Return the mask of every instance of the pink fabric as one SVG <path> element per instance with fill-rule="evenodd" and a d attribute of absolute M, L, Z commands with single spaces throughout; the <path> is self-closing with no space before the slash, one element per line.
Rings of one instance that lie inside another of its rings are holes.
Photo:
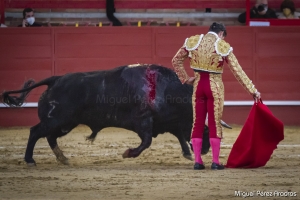
<path fill-rule="evenodd" d="M 197 86 L 196 87 L 195 100 L 194 104 L 195 106 L 195 117 L 193 125 L 192 133 L 191 138 L 203 138 L 203 133 L 207 112 L 208 114 L 209 136 L 211 138 L 217 138 L 216 129 L 216 125 L 214 115 L 214 98 L 211 90 L 210 85 L 209 73 L 204 72 L 200 72 L 200 79 Z"/>
<path fill-rule="evenodd" d="M 191 140 L 192 142 L 194 152 L 195 162 L 202 164 L 203 164 L 203 162 L 201 156 L 202 140 L 201 138 L 194 138 Z"/>
<path fill-rule="evenodd" d="M 219 161 L 219 157 L 220 149 L 221 139 L 219 138 L 210 138 L 210 142 L 212 149 L 212 154 L 213 158 L 212 162 L 217 163 L 215 164 L 220 164 Z"/>

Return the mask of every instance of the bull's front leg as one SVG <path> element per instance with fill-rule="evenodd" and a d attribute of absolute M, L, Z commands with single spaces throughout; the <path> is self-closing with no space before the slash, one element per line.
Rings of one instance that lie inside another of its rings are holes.
<path fill-rule="evenodd" d="M 186 140 L 184 138 L 182 134 L 178 136 L 176 136 L 178 139 L 180 143 L 182 149 L 182 153 L 183 157 L 189 160 L 193 160 L 193 158 L 189 149 L 189 147 Z"/>
<path fill-rule="evenodd" d="M 131 149 L 133 148 L 128 149 L 123 153 L 122 157 L 125 158 L 133 158 L 137 157 L 147 148 L 151 145 L 152 141 L 152 126 L 153 122 L 152 117 L 150 117 L 142 120 L 138 120 L 135 126 L 135 130 L 138 134 L 141 139 L 141 144 L 136 148 Z"/>

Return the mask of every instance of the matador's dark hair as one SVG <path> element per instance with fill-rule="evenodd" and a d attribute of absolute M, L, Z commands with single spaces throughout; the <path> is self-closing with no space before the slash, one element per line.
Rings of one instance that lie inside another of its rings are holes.
<path fill-rule="evenodd" d="M 210 26 L 209 31 L 211 31 L 217 33 L 217 34 L 222 31 L 224 32 L 223 35 L 225 37 L 227 36 L 227 32 L 224 24 L 215 22 Z"/>

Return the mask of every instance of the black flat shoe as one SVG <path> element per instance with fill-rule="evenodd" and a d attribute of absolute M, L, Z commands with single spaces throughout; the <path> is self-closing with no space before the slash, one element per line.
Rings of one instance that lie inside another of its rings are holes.
<path fill-rule="evenodd" d="M 222 170 L 226 168 L 222 165 L 222 164 L 212 163 L 211 168 L 213 170 Z"/>
<path fill-rule="evenodd" d="M 201 170 L 205 169 L 205 166 L 204 165 L 199 163 L 195 163 L 194 168 L 194 170 Z"/>

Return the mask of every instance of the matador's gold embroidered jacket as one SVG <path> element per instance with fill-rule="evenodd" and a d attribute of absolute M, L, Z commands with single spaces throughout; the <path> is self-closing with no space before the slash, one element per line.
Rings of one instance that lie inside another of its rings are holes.
<path fill-rule="evenodd" d="M 184 68 L 183 62 L 188 57 L 190 61 L 190 67 L 194 69 L 204 71 L 216 73 L 223 73 L 223 66 L 225 61 L 236 78 L 244 88 L 247 91 L 252 95 L 257 92 L 257 91 L 252 82 L 245 73 L 242 69 L 232 51 L 233 51 L 232 47 L 228 43 L 223 40 L 219 38 L 217 34 L 213 32 L 209 32 L 205 36 L 204 34 L 192 36 L 186 39 L 184 44 L 179 50 L 172 60 L 172 63 L 176 73 L 182 83 L 185 83 L 189 78 Z"/>

